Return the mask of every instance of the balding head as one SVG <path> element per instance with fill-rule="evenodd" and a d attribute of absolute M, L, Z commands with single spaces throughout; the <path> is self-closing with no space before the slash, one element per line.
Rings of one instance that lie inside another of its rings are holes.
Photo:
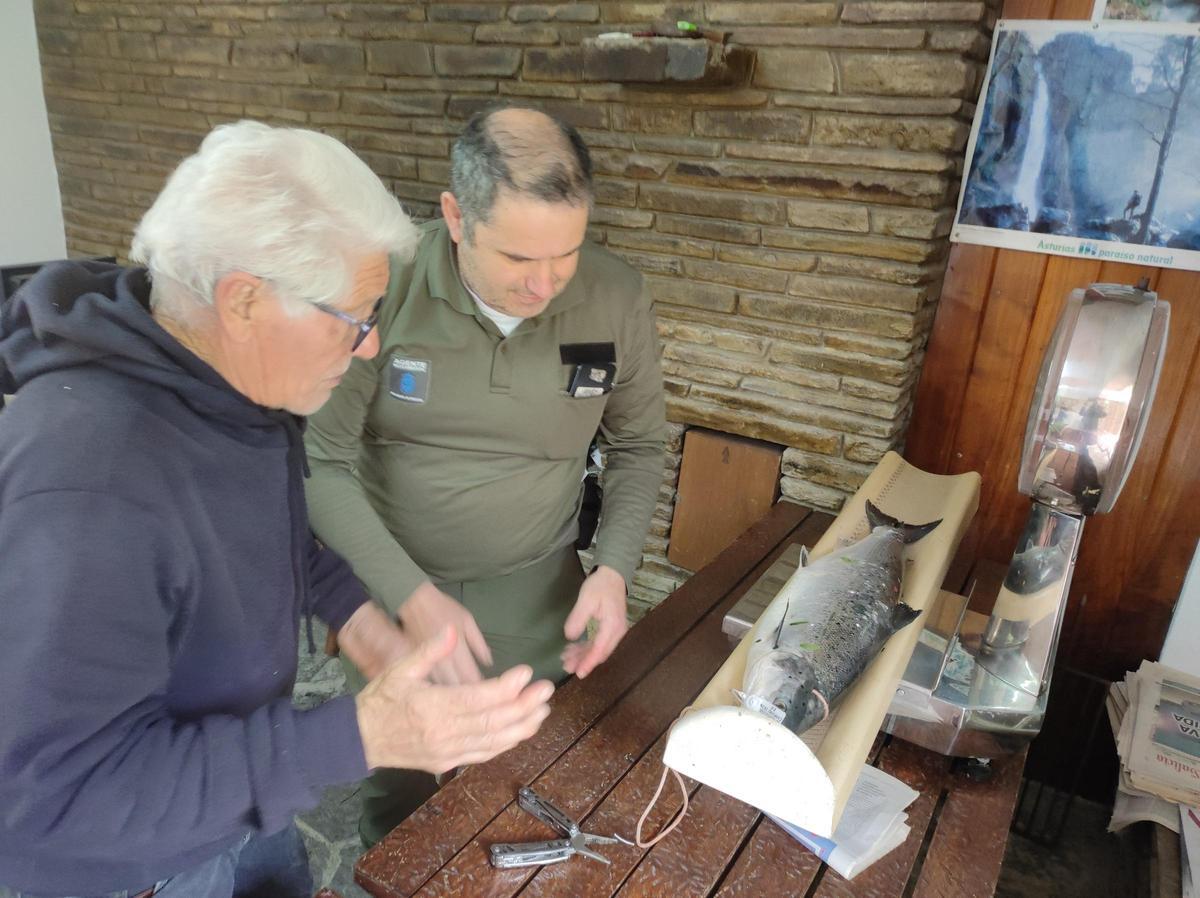
<path fill-rule="evenodd" d="M 466 239 L 470 240 L 476 223 L 488 221 L 495 202 L 501 190 L 545 202 L 590 207 L 593 199 L 590 156 L 578 132 L 569 124 L 536 110 L 519 107 L 505 107 L 478 113 L 472 117 L 453 147 L 450 188 L 462 212 Z"/>

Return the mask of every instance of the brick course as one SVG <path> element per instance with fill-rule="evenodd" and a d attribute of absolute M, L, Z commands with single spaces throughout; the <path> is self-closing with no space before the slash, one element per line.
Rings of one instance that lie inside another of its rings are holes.
<path fill-rule="evenodd" d="M 417 217 L 432 215 L 446 179 L 450 143 L 468 115 L 492 102 L 512 98 L 555 112 L 576 124 L 593 150 L 597 174 L 597 201 L 590 234 L 643 270 L 658 307 L 671 428 L 670 458 L 635 593 L 643 610 L 687 576 L 665 560 L 684 427 L 698 425 L 783 444 L 783 495 L 817 506 L 836 509 L 885 451 L 901 443 L 943 273 L 961 155 L 999 3 L 856 0 L 852 2 L 411 2 L 151 2 L 147 0 L 35 0 L 44 84 L 71 253 L 126 255 L 132 229 L 170 170 L 215 124 L 246 117 L 323 129 L 354 147 Z M 590 81 L 580 42 L 603 31 L 642 28 L 661 18 L 686 18 L 754 50 L 758 58 L 745 84 L 723 88 Z"/>

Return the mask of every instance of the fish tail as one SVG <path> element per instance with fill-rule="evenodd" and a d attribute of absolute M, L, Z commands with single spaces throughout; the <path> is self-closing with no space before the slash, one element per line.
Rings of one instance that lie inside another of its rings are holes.
<path fill-rule="evenodd" d="M 919 616 L 920 612 L 905 603 L 899 602 L 893 606 L 891 613 L 891 632 L 896 632 L 902 629 L 913 621 Z"/>
<path fill-rule="evenodd" d="M 894 528 L 901 531 L 903 542 L 907 544 L 915 543 L 934 530 L 943 520 L 939 519 L 928 523 L 917 525 L 904 522 L 883 512 L 868 499 L 866 505 L 866 513 L 869 524 L 872 529 L 879 526 Z"/>

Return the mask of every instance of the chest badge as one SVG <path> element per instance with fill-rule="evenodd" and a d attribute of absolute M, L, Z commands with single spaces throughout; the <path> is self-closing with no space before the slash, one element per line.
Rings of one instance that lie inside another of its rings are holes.
<path fill-rule="evenodd" d="M 571 379 L 568 389 L 568 394 L 575 398 L 586 398 L 604 395 L 612 390 L 616 367 L 614 363 L 578 364 L 572 373 Z"/>
<path fill-rule="evenodd" d="M 388 382 L 390 395 L 403 401 L 420 404 L 427 402 L 431 370 L 431 363 L 427 360 L 393 357 L 390 365 Z"/>
<path fill-rule="evenodd" d="M 615 346 L 612 342 L 560 344 L 560 357 L 563 364 L 573 366 L 567 390 L 568 395 L 574 398 L 585 398 L 601 396 L 612 391 L 616 373 L 616 363 Z"/>

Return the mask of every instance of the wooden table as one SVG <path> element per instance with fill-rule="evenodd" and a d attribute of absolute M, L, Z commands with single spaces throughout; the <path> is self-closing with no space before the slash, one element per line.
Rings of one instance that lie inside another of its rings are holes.
<path fill-rule="evenodd" d="M 721 628 L 723 615 L 790 542 L 813 545 L 833 519 L 791 503 L 781 503 L 633 628 L 610 660 L 585 680 L 569 680 L 552 699 L 554 711 L 534 738 L 486 764 L 467 769 L 357 862 L 356 881 L 377 898 L 452 896 L 606 896 L 670 898 L 685 896 L 897 896 L 971 898 L 994 893 L 1021 778 L 1024 755 L 995 762 L 996 773 L 988 783 L 975 783 L 952 771 L 949 759 L 881 735 L 872 751 L 872 761 L 922 793 L 908 811 L 912 831 L 906 843 L 848 883 L 750 806 L 690 780 L 691 807 L 677 830 L 649 851 L 619 845 L 601 847 L 612 866 L 579 857 L 544 868 L 497 870 L 489 866 L 487 849 L 492 843 L 552 838 L 557 836 L 515 805 L 518 787 L 530 784 L 595 833 L 629 835 L 658 784 L 667 728 L 708 682 L 732 650 Z M 682 803 L 672 777 L 644 832 L 654 834 Z"/>

